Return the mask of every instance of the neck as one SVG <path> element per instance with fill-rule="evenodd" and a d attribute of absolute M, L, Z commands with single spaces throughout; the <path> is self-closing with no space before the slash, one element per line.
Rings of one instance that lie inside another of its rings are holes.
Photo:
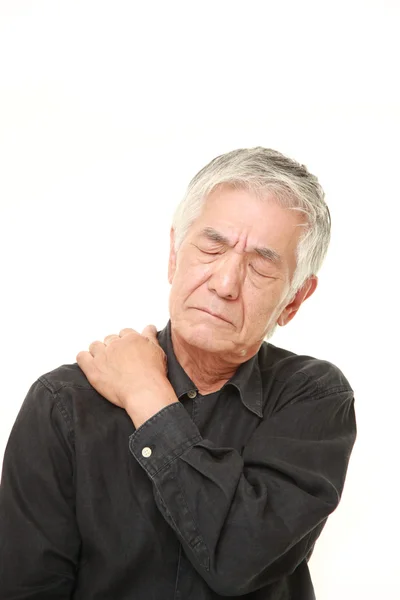
<path fill-rule="evenodd" d="M 179 363 L 188 375 L 202 395 L 209 394 L 218 390 L 233 376 L 239 365 L 230 363 L 213 353 L 207 352 L 188 344 L 171 330 L 171 337 L 175 355 Z"/>

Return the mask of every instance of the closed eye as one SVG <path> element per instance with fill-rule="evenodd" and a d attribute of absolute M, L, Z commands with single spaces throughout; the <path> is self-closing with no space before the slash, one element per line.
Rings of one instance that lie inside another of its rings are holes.
<path fill-rule="evenodd" d="M 269 275 L 263 274 L 256 270 L 252 264 L 249 264 L 250 268 L 258 275 L 261 277 L 266 278 L 270 278 L 275 279 L 275 278 Z"/>
<path fill-rule="evenodd" d="M 196 248 L 202 253 L 208 255 L 216 255 L 220 254 L 220 251 L 214 251 L 212 252 L 204 250 L 199 247 L 195 245 Z"/>

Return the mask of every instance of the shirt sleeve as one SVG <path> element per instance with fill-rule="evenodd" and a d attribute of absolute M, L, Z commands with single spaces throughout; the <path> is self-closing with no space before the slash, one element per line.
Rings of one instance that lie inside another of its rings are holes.
<path fill-rule="evenodd" d="M 0 490 L 0 600 L 70 600 L 75 583 L 76 569 L 80 547 L 80 539 L 74 514 L 73 455 L 69 429 L 65 420 L 67 416 L 59 402 L 56 394 L 52 395 L 41 382 L 37 381 L 31 387 L 23 404 L 13 428 L 5 452 Z"/>
<path fill-rule="evenodd" d="M 339 386 L 326 390 L 307 383 L 307 378 L 298 377 L 299 389 L 293 389 L 283 408 L 262 421 L 241 454 L 229 447 L 219 447 L 203 437 L 182 404 L 176 403 L 165 408 L 148 420 L 130 438 L 130 450 L 152 480 L 155 500 L 160 511 L 179 538 L 189 560 L 212 589 L 222 595 L 244 595 L 265 586 L 294 571 L 303 560 L 308 558 L 329 514 L 337 507 L 343 488 L 349 459 L 356 435 L 353 390 Z"/>

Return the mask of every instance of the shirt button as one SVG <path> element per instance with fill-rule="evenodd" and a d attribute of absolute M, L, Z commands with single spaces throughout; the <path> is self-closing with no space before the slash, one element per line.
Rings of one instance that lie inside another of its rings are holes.
<path fill-rule="evenodd" d="M 187 392 L 187 394 L 190 399 L 194 399 L 197 395 L 197 391 L 195 390 L 191 390 Z"/>
<path fill-rule="evenodd" d="M 152 453 L 152 452 L 151 448 L 147 447 L 144 447 L 142 450 L 142 456 L 146 458 L 150 457 Z"/>

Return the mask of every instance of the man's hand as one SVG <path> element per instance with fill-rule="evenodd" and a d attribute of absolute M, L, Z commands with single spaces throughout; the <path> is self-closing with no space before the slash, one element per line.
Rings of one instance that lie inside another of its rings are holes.
<path fill-rule="evenodd" d="M 90 344 L 89 351 L 82 351 L 77 354 L 76 359 L 78 364 L 93 387 L 103 396 L 114 404 L 125 409 L 131 417 L 137 427 L 164 407 L 174 402 L 178 401 L 172 387 L 167 378 L 167 364 L 165 354 L 159 345 L 156 335 L 157 331 L 154 325 L 148 325 L 141 334 L 132 329 L 127 328 L 120 331 L 119 335 L 112 334 L 105 337 L 104 342 L 96 341 Z"/>

